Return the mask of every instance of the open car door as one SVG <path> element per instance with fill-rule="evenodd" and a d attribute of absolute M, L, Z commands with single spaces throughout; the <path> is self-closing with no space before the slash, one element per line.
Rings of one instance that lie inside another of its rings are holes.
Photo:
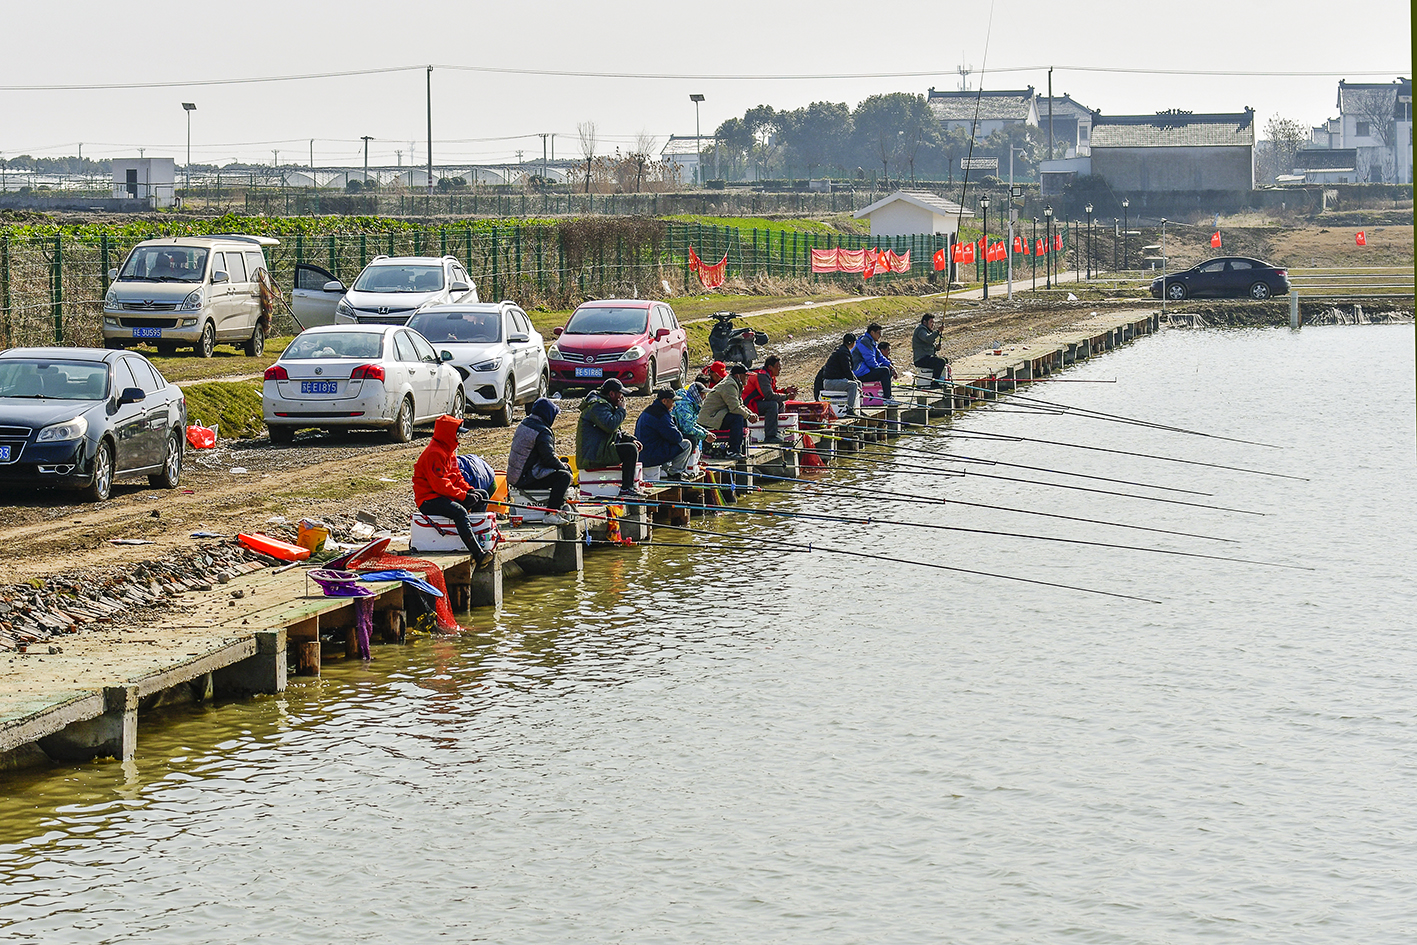
<path fill-rule="evenodd" d="M 292 308 L 301 329 L 335 323 L 335 307 L 347 290 L 333 274 L 317 266 L 299 263 L 295 268 L 292 296 Z"/>

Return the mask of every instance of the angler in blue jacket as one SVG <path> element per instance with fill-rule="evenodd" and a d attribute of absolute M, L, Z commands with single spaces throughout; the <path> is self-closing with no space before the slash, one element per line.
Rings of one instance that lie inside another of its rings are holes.
<path fill-rule="evenodd" d="M 883 327 L 878 323 L 872 323 L 858 339 L 852 351 L 853 374 L 862 384 L 876 381 L 881 383 L 883 398 L 888 401 L 892 400 L 892 390 L 891 385 L 893 370 L 889 362 L 881 358 L 877 345 L 883 335 Z"/>
<path fill-rule="evenodd" d="M 654 400 L 639 416 L 635 429 L 635 439 L 641 443 L 640 461 L 645 466 L 663 466 L 664 478 L 674 480 L 683 478 L 685 468 L 693 450 L 693 443 L 683 435 L 673 422 L 671 412 L 675 398 L 675 391 L 666 388 L 655 391 Z"/>

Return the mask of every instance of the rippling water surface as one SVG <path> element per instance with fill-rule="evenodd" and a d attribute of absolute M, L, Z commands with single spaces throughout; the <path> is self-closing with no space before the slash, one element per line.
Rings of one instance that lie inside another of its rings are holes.
<path fill-rule="evenodd" d="M 1301 570 L 947 531 L 724 515 L 703 525 L 1134 595 L 1150 603 L 826 553 L 660 549 L 590 555 L 584 576 L 510 583 L 506 608 L 463 636 L 377 649 L 372 667 L 335 662 L 320 681 L 293 679 L 286 694 L 145 718 L 134 769 L 99 763 L 7 778 L 0 806 L 0 930 L 9 941 L 178 943 L 251 941 L 730 942 L 1411 942 L 1417 932 L 1417 686 L 1414 679 L 1413 328 L 1406 326 L 1213 333 L 1164 333 L 1065 374 L 1117 383 L 1036 385 L 1027 396 L 1282 446 L 1274 449 L 1118 423 L 988 409 L 957 422 L 956 432 L 1008 433 L 1286 472 L 1306 481 L 937 432 L 899 445 L 1198 490 L 1210 498 L 993 467 L 962 467 L 1263 512 L 1259 516 L 973 477 L 955 480 L 881 469 L 839 470 L 829 481 L 1194 533 L 1224 542 L 960 506 L 909 505 L 798 489 L 771 507 L 1138 545 L 1302 566 Z"/>

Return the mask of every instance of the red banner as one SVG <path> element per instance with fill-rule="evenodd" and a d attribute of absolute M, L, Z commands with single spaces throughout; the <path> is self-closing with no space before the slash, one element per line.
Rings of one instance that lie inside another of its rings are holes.
<path fill-rule="evenodd" d="M 1222 244 L 1221 235 L 1218 230 L 1213 233 L 1210 242 L 1211 248 L 1221 248 Z"/>
<path fill-rule="evenodd" d="M 1366 246 L 1366 236 L 1365 231 L 1358 231 L 1356 234 L 1356 245 L 1361 246 Z"/>
<path fill-rule="evenodd" d="M 726 252 L 721 262 L 711 265 L 703 262 L 691 246 L 689 250 L 690 262 L 690 269 L 697 274 L 702 285 L 706 288 L 711 290 L 720 287 L 726 281 L 727 256 Z"/>
<path fill-rule="evenodd" d="M 974 242 L 969 244 L 965 244 L 963 251 L 962 263 L 971 264 L 975 262 L 975 246 Z"/>
<path fill-rule="evenodd" d="M 934 271 L 940 271 L 945 269 L 947 264 L 946 254 L 944 248 L 935 251 L 932 257 Z"/>
<path fill-rule="evenodd" d="M 1053 247 L 1054 251 L 1063 251 L 1063 237 L 1061 233 L 1057 233 L 1054 237 L 1054 245 Z"/>

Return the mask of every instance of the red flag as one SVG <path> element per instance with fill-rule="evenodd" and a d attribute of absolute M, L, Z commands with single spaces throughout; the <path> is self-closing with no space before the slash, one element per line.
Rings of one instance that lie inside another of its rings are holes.
<path fill-rule="evenodd" d="M 1015 254 L 1024 252 L 1024 244 L 1021 236 L 1015 235 L 1013 242 L 1013 251 Z"/>
<path fill-rule="evenodd" d="M 992 261 L 998 262 L 1004 260 L 1006 254 L 1006 250 L 1003 241 L 1001 241 L 992 246 Z"/>
<path fill-rule="evenodd" d="M 1005 261 L 1009 254 L 1007 243 L 1001 239 L 997 245 L 997 257 L 998 261 Z"/>
<path fill-rule="evenodd" d="M 982 252 L 986 250 L 988 245 L 985 236 L 981 235 L 977 242 L 978 250 Z"/>
<path fill-rule="evenodd" d="M 952 262 L 961 263 L 964 261 L 964 248 L 963 244 L 957 243 L 952 244 Z"/>
<path fill-rule="evenodd" d="M 1017 251 L 1024 255 L 1030 255 L 1030 245 L 1028 239 L 1022 239 Z"/>
<path fill-rule="evenodd" d="M 975 262 L 975 243 L 971 243 L 964 246 L 962 262 L 966 264 L 971 264 Z"/>
<path fill-rule="evenodd" d="M 945 270 L 947 261 L 944 248 L 936 249 L 933 255 L 933 267 L 935 271 Z"/>
<path fill-rule="evenodd" d="M 1210 242 L 1211 248 L 1221 248 L 1222 242 L 1220 233 L 1217 229 L 1212 235 Z"/>
<path fill-rule="evenodd" d="M 1361 246 L 1366 246 L 1366 236 L 1365 231 L 1358 231 L 1356 234 L 1356 245 Z"/>
<path fill-rule="evenodd" d="M 876 254 L 872 249 L 866 248 L 864 255 L 864 267 L 862 273 L 863 279 L 869 279 L 873 277 L 876 271 Z"/>
<path fill-rule="evenodd" d="M 1036 238 L 1035 255 L 1044 255 L 1046 251 L 1043 238 Z"/>
<path fill-rule="evenodd" d="M 1054 251 L 1062 251 L 1063 247 L 1063 236 L 1061 232 L 1054 235 Z"/>

